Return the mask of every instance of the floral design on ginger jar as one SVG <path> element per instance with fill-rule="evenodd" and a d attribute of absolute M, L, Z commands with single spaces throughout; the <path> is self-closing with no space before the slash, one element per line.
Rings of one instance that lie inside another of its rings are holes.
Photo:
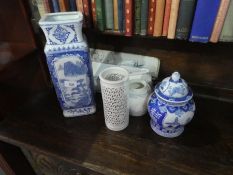
<path fill-rule="evenodd" d="M 150 125 L 154 132 L 161 136 L 171 138 L 179 136 L 184 130 L 184 126 L 191 121 L 194 115 L 195 109 L 195 104 L 193 100 L 193 94 L 191 90 L 188 86 L 186 82 L 180 76 L 179 72 L 174 72 L 171 76 L 166 78 L 160 83 L 156 84 L 154 91 L 151 95 L 148 102 L 148 111 L 151 118 Z"/>

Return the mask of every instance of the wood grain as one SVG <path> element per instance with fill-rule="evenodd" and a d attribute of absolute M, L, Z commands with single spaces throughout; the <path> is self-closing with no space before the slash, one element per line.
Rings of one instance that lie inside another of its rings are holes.
<path fill-rule="evenodd" d="M 233 171 L 233 121 L 232 114 L 233 112 L 232 103 L 228 103 L 199 97 L 195 99 L 197 111 L 192 122 L 186 127 L 184 132 L 180 137 L 173 139 L 168 139 L 160 137 L 153 132 L 149 125 L 149 115 L 138 118 L 130 118 L 129 126 L 123 132 L 115 132 L 108 130 L 105 126 L 102 106 L 102 102 L 100 96 L 96 96 L 97 108 L 97 112 L 93 115 L 69 119 L 64 118 L 58 104 L 54 91 L 50 89 L 46 89 L 34 92 L 26 98 L 20 98 L 20 103 L 11 100 L 17 98 L 16 89 L 21 86 L 20 82 L 12 82 L 12 86 L 9 90 L 7 83 L 2 82 L 0 88 L 6 91 L 0 91 L 1 98 L 0 105 L 12 105 L 16 102 L 18 106 L 7 112 L 7 116 L 0 124 L 0 140 L 23 147 L 32 151 L 67 162 L 97 173 L 109 175 L 122 174 L 147 174 L 176 175 L 187 174 L 192 175 L 201 174 L 205 175 L 210 174 L 214 174 L 231 175 Z M 30 87 L 21 90 L 22 95 L 31 88 Z M 28 76 L 24 76 L 25 80 L 32 76 L 32 71 Z M 30 70 L 26 69 L 25 73 Z"/>
<path fill-rule="evenodd" d="M 43 174 L 50 175 L 87 175 L 85 174 L 91 175 L 95 175 L 99 174 L 76 165 L 71 163 L 67 163 L 66 161 L 42 154 L 39 152 L 35 151 L 31 151 L 24 148 L 22 148 L 23 151 L 27 158 L 30 162 L 34 169 L 37 175 L 45 175 Z"/>

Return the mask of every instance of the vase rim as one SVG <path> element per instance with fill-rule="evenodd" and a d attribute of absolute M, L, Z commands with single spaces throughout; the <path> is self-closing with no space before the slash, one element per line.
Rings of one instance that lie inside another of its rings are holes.
<path fill-rule="evenodd" d="M 83 14 L 81 12 L 77 11 L 78 12 L 64 12 L 50 13 L 46 14 L 39 20 L 39 24 L 42 25 L 46 25 L 57 24 L 74 23 L 81 22 L 83 19 Z"/>
<path fill-rule="evenodd" d="M 104 69 L 99 75 L 100 80 L 104 82 L 104 83 L 111 84 L 119 84 L 124 82 L 128 80 L 129 74 L 127 70 L 123 68 L 119 67 L 111 67 Z M 106 78 L 106 77 L 111 74 L 118 74 L 122 75 L 122 78 L 118 80 L 110 80 Z"/>
<path fill-rule="evenodd" d="M 144 80 L 138 79 L 133 79 L 129 81 L 129 89 L 130 89 L 129 93 L 136 94 L 145 94 L 149 92 L 150 88 L 149 84 Z"/>

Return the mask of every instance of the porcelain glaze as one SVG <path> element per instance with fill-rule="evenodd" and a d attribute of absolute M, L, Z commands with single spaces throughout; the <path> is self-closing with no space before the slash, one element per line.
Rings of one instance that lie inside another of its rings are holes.
<path fill-rule="evenodd" d="M 180 135 L 183 131 L 186 124 L 190 122 L 194 115 L 195 109 L 195 104 L 192 98 L 193 95 L 191 90 L 183 79 L 180 78 L 180 74 L 178 72 L 174 72 L 171 77 L 166 78 L 160 83 L 156 86 L 154 92 L 150 97 L 148 104 L 148 109 L 151 119 L 151 128 L 158 134 L 165 137 L 176 137 Z"/>
<path fill-rule="evenodd" d="M 107 127 L 111 130 L 115 131 L 119 131 L 124 129 L 128 126 L 129 122 L 129 115 L 128 94 L 128 75 L 129 77 L 127 70 L 124 69 L 119 67 L 112 67 L 104 70 L 100 73 L 99 78 L 100 78 L 101 92 L 103 101 L 104 111 L 105 123 Z"/>
<path fill-rule="evenodd" d="M 129 80 L 129 111 L 131 116 L 136 116 L 134 117 L 143 116 L 147 111 L 147 104 L 148 98 L 151 92 L 151 88 L 149 84 L 145 81 L 140 79 Z"/>
<path fill-rule="evenodd" d="M 96 108 L 93 96 L 93 79 L 91 63 L 89 56 L 89 52 L 88 48 L 87 43 L 83 37 L 82 32 L 82 25 L 83 17 L 82 13 L 78 12 L 65 12 L 63 13 L 53 13 L 45 15 L 39 22 L 39 24 L 43 31 L 46 37 L 46 44 L 44 50 L 47 58 L 47 62 L 50 73 L 56 92 L 59 101 L 65 117 L 72 117 L 76 116 L 87 115 L 95 112 Z"/>

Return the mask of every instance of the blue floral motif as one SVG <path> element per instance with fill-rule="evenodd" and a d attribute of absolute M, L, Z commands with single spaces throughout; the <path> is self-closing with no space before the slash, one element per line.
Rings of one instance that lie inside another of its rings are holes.
<path fill-rule="evenodd" d="M 179 88 L 175 89 L 174 91 L 169 89 L 168 87 L 168 91 L 170 95 L 168 96 L 164 95 L 164 93 L 159 90 L 159 87 L 161 83 L 158 83 L 155 88 L 154 92 L 161 98 L 170 102 L 182 102 L 191 100 L 193 95 L 191 90 L 189 88 L 188 90 L 188 94 L 183 97 L 177 98 L 171 96 L 178 92 L 184 93 L 183 90 L 179 90 Z"/>
<path fill-rule="evenodd" d="M 166 124 L 168 125 L 167 128 L 172 128 L 177 129 L 181 126 L 179 122 L 178 123 L 178 118 L 175 118 L 174 122 L 167 122 Z"/>
<path fill-rule="evenodd" d="M 174 87 L 170 89 L 169 88 L 169 92 L 168 90 L 170 96 L 173 96 L 175 94 L 181 94 L 182 96 L 185 95 L 185 86 L 184 88 L 181 84 L 180 86 Z"/>
<path fill-rule="evenodd" d="M 154 131 L 161 135 L 168 137 L 178 136 L 183 131 L 184 123 L 182 125 L 179 120 L 180 119 L 188 112 L 193 112 L 194 114 L 195 109 L 195 105 L 193 100 L 191 100 L 185 103 L 179 105 L 171 104 L 158 98 L 155 93 L 153 93 L 150 98 L 149 102 L 148 103 L 148 111 L 150 115 L 151 119 L 151 126 Z M 167 117 L 172 115 L 176 117 L 170 122 L 165 122 Z M 187 123 L 191 120 L 192 116 L 191 117 L 191 118 L 184 119 L 185 123 Z"/>
<path fill-rule="evenodd" d="M 49 69 L 53 82 L 57 95 L 58 99 L 63 110 L 69 111 L 69 113 L 76 112 L 76 116 L 78 111 L 82 112 L 83 113 L 88 112 L 86 108 L 91 108 L 91 106 L 95 106 L 94 98 L 92 93 L 93 91 L 93 83 L 92 74 L 91 69 L 92 71 L 91 65 L 89 61 L 89 54 L 87 51 L 83 50 L 69 51 L 68 55 L 64 49 L 63 53 L 62 51 L 58 52 L 48 52 L 46 53 Z M 57 59 L 57 60 L 61 60 L 67 57 L 74 57 L 81 59 L 82 63 L 81 64 L 77 62 L 77 63 L 69 61 L 65 62 L 64 63 L 64 64 L 59 67 L 57 71 L 61 71 L 64 72 L 64 79 L 59 78 L 56 72 L 54 61 Z M 90 84 L 91 85 L 87 85 L 82 78 L 80 79 L 76 79 L 75 84 L 75 86 L 70 88 L 65 87 L 66 80 L 65 77 L 73 77 L 81 75 L 85 75 L 85 74 L 92 79 L 89 80 Z"/>
<path fill-rule="evenodd" d="M 54 37 L 58 40 L 63 43 L 65 43 L 70 33 L 71 32 L 69 32 L 65 29 L 63 28 L 59 25 L 57 25 L 57 27 L 53 34 Z"/>

